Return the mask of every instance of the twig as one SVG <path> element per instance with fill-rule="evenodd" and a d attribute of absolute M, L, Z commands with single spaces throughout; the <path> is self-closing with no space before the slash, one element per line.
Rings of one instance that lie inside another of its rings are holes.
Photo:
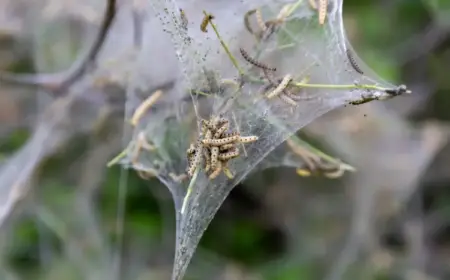
<path fill-rule="evenodd" d="M 231 53 L 231 52 L 226 44 L 223 40 L 219 33 L 217 28 L 215 24 L 214 24 L 212 20 L 210 20 L 209 24 L 210 24 L 214 31 L 221 44 L 228 56 L 231 61 L 235 67 L 238 71 L 241 76 L 245 74 L 244 73 L 242 69 L 240 67 L 236 59 Z M 209 14 L 204 11 L 203 12 L 206 16 Z"/>
<path fill-rule="evenodd" d="M 131 148 L 131 145 L 130 145 L 122 151 L 120 153 L 107 163 L 107 166 L 108 168 L 111 167 L 116 164 L 123 158 L 127 155 Z"/>
<path fill-rule="evenodd" d="M 135 48 L 139 48 L 142 46 L 143 36 L 143 16 L 141 11 L 138 9 L 142 7 L 133 7 L 132 11 L 133 29 L 133 41 Z"/>
<path fill-rule="evenodd" d="M 4 72 L 0 72 L 0 82 L 24 86 L 40 87 L 50 91 L 56 95 L 60 95 L 85 74 L 91 65 L 95 60 L 102 47 L 116 14 L 116 0 L 108 0 L 102 23 L 97 37 L 92 46 L 85 56 L 75 62 L 68 70 L 61 73 L 47 74 L 16 74 Z"/>
<path fill-rule="evenodd" d="M 185 208 L 188 200 L 192 192 L 192 190 L 196 182 L 198 175 L 200 171 L 200 168 L 197 168 L 189 184 L 185 197 L 184 196 L 182 207 L 180 212 L 182 213 L 180 214 L 184 214 Z"/>
<path fill-rule="evenodd" d="M 293 12 L 297 10 L 302 3 L 302 0 L 298 0 L 295 4 L 288 4 L 289 6 L 289 8 L 284 14 L 283 9 L 282 9 L 277 17 L 279 19 L 284 19 L 290 16 Z"/>
<path fill-rule="evenodd" d="M 84 96 L 80 96 L 75 93 L 71 93 L 54 101 L 46 110 L 43 114 L 33 134 L 24 146 L 12 156 L 10 160 L 4 164 L 0 170 L 0 190 L 2 191 L 0 197 L 0 228 L 4 223 L 16 206 L 27 194 L 28 188 L 28 184 L 35 172 L 40 166 L 64 147 L 66 147 L 74 137 L 88 133 L 94 129 L 94 125 L 79 125 L 80 122 L 92 124 L 94 119 L 88 114 L 85 116 L 81 115 L 84 119 L 80 121 L 80 112 L 72 110 L 71 108 L 85 108 L 91 106 L 95 109 L 106 105 L 91 104 L 89 100 Z"/>
<path fill-rule="evenodd" d="M 334 89 L 367 89 L 372 90 L 385 91 L 389 89 L 381 87 L 375 85 L 363 84 L 316 84 L 297 82 L 291 82 L 291 86 L 292 85 L 302 88 L 313 88 Z"/>

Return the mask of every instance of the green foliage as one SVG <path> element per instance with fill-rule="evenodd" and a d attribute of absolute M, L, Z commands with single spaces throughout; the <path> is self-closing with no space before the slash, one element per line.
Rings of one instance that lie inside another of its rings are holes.
<path fill-rule="evenodd" d="M 25 143 L 31 133 L 28 130 L 24 129 L 17 129 L 10 133 L 6 139 L 4 139 L 0 140 L 0 155 L 3 154 L 7 154 L 17 150 L 18 149 Z"/>

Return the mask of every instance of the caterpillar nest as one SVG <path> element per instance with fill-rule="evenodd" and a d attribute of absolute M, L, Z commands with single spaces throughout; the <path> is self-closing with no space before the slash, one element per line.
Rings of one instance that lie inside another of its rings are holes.
<path fill-rule="evenodd" d="M 258 136 L 240 136 L 239 132 L 230 131 L 228 119 L 223 118 L 213 117 L 209 120 L 201 120 L 201 133 L 199 138 L 195 144 L 191 144 L 187 151 L 187 157 L 188 163 L 187 174 L 191 177 L 193 176 L 197 168 L 202 165 L 210 180 L 214 179 L 219 176 L 222 172 L 229 178 L 232 179 L 233 175 L 228 166 L 229 161 L 240 156 L 238 144 L 245 144 L 254 142 L 258 140 Z"/>

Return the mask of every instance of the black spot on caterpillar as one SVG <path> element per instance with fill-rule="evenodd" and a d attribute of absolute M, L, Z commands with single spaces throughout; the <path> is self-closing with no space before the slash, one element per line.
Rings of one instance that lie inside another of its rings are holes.
<path fill-rule="evenodd" d="M 214 17 L 212 14 L 206 14 L 203 19 L 201 23 L 200 28 L 202 32 L 207 32 L 207 27 L 211 20 L 215 18 Z"/>
<path fill-rule="evenodd" d="M 351 51 L 349 50 L 351 49 L 347 49 L 346 52 L 348 58 L 351 65 L 355 71 L 362 75 L 364 74 L 364 73 L 356 62 L 353 56 Z"/>
<path fill-rule="evenodd" d="M 276 71 L 276 68 L 269 67 L 269 66 L 250 57 L 248 53 L 242 48 L 240 48 L 240 50 L 241 54 L 246 61 L 255 66 L 259 68 L 272 71 Z"/>

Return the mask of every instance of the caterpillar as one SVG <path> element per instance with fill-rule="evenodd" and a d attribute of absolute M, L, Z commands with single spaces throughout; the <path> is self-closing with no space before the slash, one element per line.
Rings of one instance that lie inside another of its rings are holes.
<path fill-rule="evenodd" d="M 231 137 L 240 136 L 240 134 L 236 131 L 229 133 L 224 133 L 222 136 L 222 138 L 226 138 Z"/>
<path fill-rule="evenodd" d="M 268 40 L 271 35 L 275 32 L 280 23 L 278 20 L 270 20 L 264 23 L 266 27 L 265 29 L 260 32 L 259 36 L 258 36 L 260 40 L 264 41 Z"/>
<path fill-rule="evenodd" d="M 177 182 L 181 182 L 185 180 L 187 177 L 188 176 L 184 173 L 183 173 L 179 175 L 174 174 L 176 173 L 170 172 L 169 175 L 173 181 Z"/>
<path fill-rule="evenodd" d="M 209 175 L 209 178 L 210 180 L 214 179 L 218 176 L 219 176 L 222 170 L 222 163 L 221 161 L 217 161 L 217 165 L 213 172 Z"/>
<path fill-rule="evenodd" d="M 152 151 L 156 149 L 156 147 L 148 142 L 146 138 L 145 134 L 142 130 L 138 135 L 138 141 L 141 142 L 142 148 L 143 148 L 149 151 Z"/>
<path fill-rule="evenodd" d="M 364 74 L 364 73 L 359 66 L 355 60 L 350 49 L 347 49 L 346 52 L 348 59 L 351 65 L 355 71 L 362 75 Z"/>
<path fill-rule="evenodd" d="M 228 124 L 229 121 L 225 118 L 221 117 L 213 117 L 211 120 L 211 124 L 216 130 L 225 124 Z"/>
<path fill-rule="evenodd" d="M 210 166 L 212 170 L 215 170 L 217 166 L 219 152 L 219 148 L 217 147 L 212 147 L 211 149 Z"/>
<path fill-rule="evenodd" d="M 207 31 L 207 27 L 211 20 L 215 18 L 214 17 L 212 14 L 205 14 L 205 15 L 201 23 L 200 27 L 201 31 L 206 33 Z"/>
<path fill-rule="evenodd" d="M 186 150 L 188 151 L 186 151 L 188 155 L 194 155 L 196 150 L 196 148 L 194 144 L 190 144 L 190 147 Z"/>
<path fill-rule="evenodd" d="M 224 161 L 222 164 L 222 169 L 224 173 L 229 179 L 233 179 L 234 177 L 233 173 L 231 171 L 227 166 L 227 162 Z"/>
<path fill-rule="evenodd" d="M 239 141 L 239 135 L 234 135 L 236 136 L 231 136 L 226 138 L 216 139 L 203 139 L 202 142 L 203 144 L 213 146 L 221 146 L 225 144 L 228 144 L 236 142 L 238 139 Z"/>
<path fill-rule="evenodd" d="M 258 140 L 258 137 L 256 136 L 247 136 L 245 137 L 240 137 L 239 140 L 240 143 L 250 143 L 254 142 Z"/>
<path fill-rule="evenodd" d="M 279 95 L 288 85 L 291 81 L 292 80 L 292 76 L 288 74 L 283 78 L 283 79 L 281 82 L 275 89 L 268 93 L 266 97 L 269 99 L 273 98 L 274 97 Z"/>
<path fill-rule="evenodd" d="M 263 19 L 262 14 L 260 9 L 257 9 L 256 12 L 256 17 L 257 23 L 259 27 L 263 32 L 267 30 L 267 28 L 266 24 Z"/>
<path fill-rule="evenodd" d="M 219 154 L 218 157 L 219 160 L 228 160 L 239 156 L 239 149 L 237 148 L 235 148 L 225 153 Z"/>
<path fill-rule="evenodd" d="M 205 134 L 204 137 L 204 139 L 211 139 L 212 137 L 212 131 L 209 129 L 208 129 Z"/>
<path fill-rule="evenodd" d="M 138 160 L 139 155 L 141 150 L 144 149 L 148 151 L 152 151 L 156 149 L 156 147 L 149 143 L 146 138 L 145 133 L 142 131 L 140 131 L 137 137 L 136 145 L 134 149 L 132 160 L 133 163 L 136 164 Z"/>
<path fill-rule="evenodd" d="M 188 167 L 186 171 L 189 176 L 192 177 L 195 171 L 196 165 L 195 167 L 194 160 L 195 159 L 191 158 L 189 159 L 188 160 Z"/>
<path fill-rule="evenodd" d="M 344 174 L 345 170 L 345 169 L 340 166 L 338 166 L 338 168 L 336 170 L 323 172 L 324 176 L 328 178 L 333 179 L 341 177 Z"/>
<path fill-rule="evenodd" d="M 228 120 L 222 117 L 218 119 L 217 124 L 219 126 L 223 125 L 224 124 L 229 122 Z"/>
<path fill-rule="evenodd" d="M 299 176 L 305 177 L 308 177 L 312 175 L 311 171 L 305 168 L 298 168 L 297 167 L 296 172 Z"/>
<path fill-rule="evenodd" d="M 294 106 L 294 107 L 298 105 L 295 101 L 296 100 L 294 100 L 283 92 L 284 93 L 279 95 L 279 96 L 282 101 L 289 105 Z"/>
<path fill-rule="evenodd" d="M 214 134 L 214 138 L 220 138 L 225 131 L 228 130 L 229 126 L 228 122 L 224 123 L 221 127 L 217 129 L 216 133 Z"/>
<path fill-rule="evenodd" d="M 203 119 L 200 122 L 201 128 L 201 132 L 203 136 L 206 132 L 208 128 L 209 122 Z"/>
<path fill-rule="evenodd" d="M 317 162 L 317 166 L 320 171 L 325 172 L 335 172 L 336 170 L 341 168 L 341 164 L 338 162 L 326 162 L 322 160 L 321 160 Z"/>
<path fill-rule="evenodd" d="M 327 9 L 328 1 L 326 0 L 319 0 L 319 8 L 318 6 L 319 12 L 319 24 L 322 25 L 324 24 L 326 17 L 327 13 Z"/>
<path fill-rule="evenodd" d="M 187 156 L 188 166 L 189 167 L 191 166 L 193 162 L 195 157 L 196 148 L 192 143 L 189 148 L 188 148 L 186 152 L 187 152 Z"/>
<path fill-rule="evenodd" d="M 145 180 L 149 180 L 151 178 L 156 176 L 157 174 L 155 172 L 151 171 L 137 170 L 137 172 L 140 177 Z"/>
<path fill-rule="evenodd" d="M 270 84 L 270 86 L 276 87 L 278 83 L 275 81 L 273 76 L 272 73 L 269 72 L 265 69 L 263 69 L 263 71 L 264 75 Z"/>
<path fill-rule="evenodd" d="M 226 144 L 219 147 L 220 152 L 221 151 L 225 151 L 230 149 L 233 148 L 234 144 Z"/>
<path fill-rule="evenodd" d="M 214 132 L 216 131 L 218 126 L 221 119 L 217 116 L 213 116 L 215 117 L 211 117 L 209 122 L 211 131 Z"/>
<path fill-rule="evenodd" d="M 248 53 L 242 48 L 240 48 L 240 52 L 244 59 L 251 64 L 259 68 L 272 71 L 276 71 L 276 68 L 274 68 L 270 67 L 265 64 L 254 59 L 250 57 Z"/>
<path fill-rule="evenodd" d="M 297 95 L 303 92 L 301 91 L 297 93 L 294 93 L 289 90 L 285 90 L 284 93 L 285 95 L 294 101 L 306 101 L 311 100 L 316 98 L 317 97 L 309 96 L 303 96 Z"/>
<path fill-rule="evenodd" d="M 205 135 L 207 132 L 207 130 L 211 130 L 211 132 L 216 130 L 216 128 L 213 122 L 214 121 L 209 121 L 202 119 L 201 122 L 202 127 L 202 131 Z"/>
<path fill-rule="evenodd" d="M 256 9 L 251 10 L 247 11 L 245 15 L 244 16 L 244 24 L 247 30 L 250 34 L 255 34 L 255 32 L 251 26 L 250 21 L 250 16 L 253 15 L 256 11 Z"/>
<path fill-rule="evenodd" d="M 161 96 L 162 95 L 162 91 L 161 90 L 157 90 L 143 102 L 139 106 L 135 111 L 130 121 L 130 123 L 134 126 L 136 126 L 145 113 L 149 110 L 150 107 L 156 103 Z"/>
<path fill-rule="evenodd" d="M 206 147 L 204 150 L 205 167 L 205 172 L 208 172 L 210 170 L 211 166 L 211 159 L 209 151 Z"/>
<path fill-rule="evenodd" d="M 193 157 L 192 161 L 191 161 L 187 171 L 188 175 L 191 177 L 193 176 L 196 169 L 201 161 L 203 152 L 203 146 L 201 143 L 197 143 L 196 147 L 195 154 Z"/>
<path fill-rule="evenodd" d="M 279 96 L 282 100 L 283 101 L 289 105 L 296 106 L 297 106 L 295 99 L 296 97 L 285 88 L 284 88 Z M 266 78 L 269 82 L 269 87 L 265 89 L 267 90 L 271 88 L 275 88 L 283 81 L 276 82 L 273 78 L 271 74 L 264 70 L 264 74 Z"/>

